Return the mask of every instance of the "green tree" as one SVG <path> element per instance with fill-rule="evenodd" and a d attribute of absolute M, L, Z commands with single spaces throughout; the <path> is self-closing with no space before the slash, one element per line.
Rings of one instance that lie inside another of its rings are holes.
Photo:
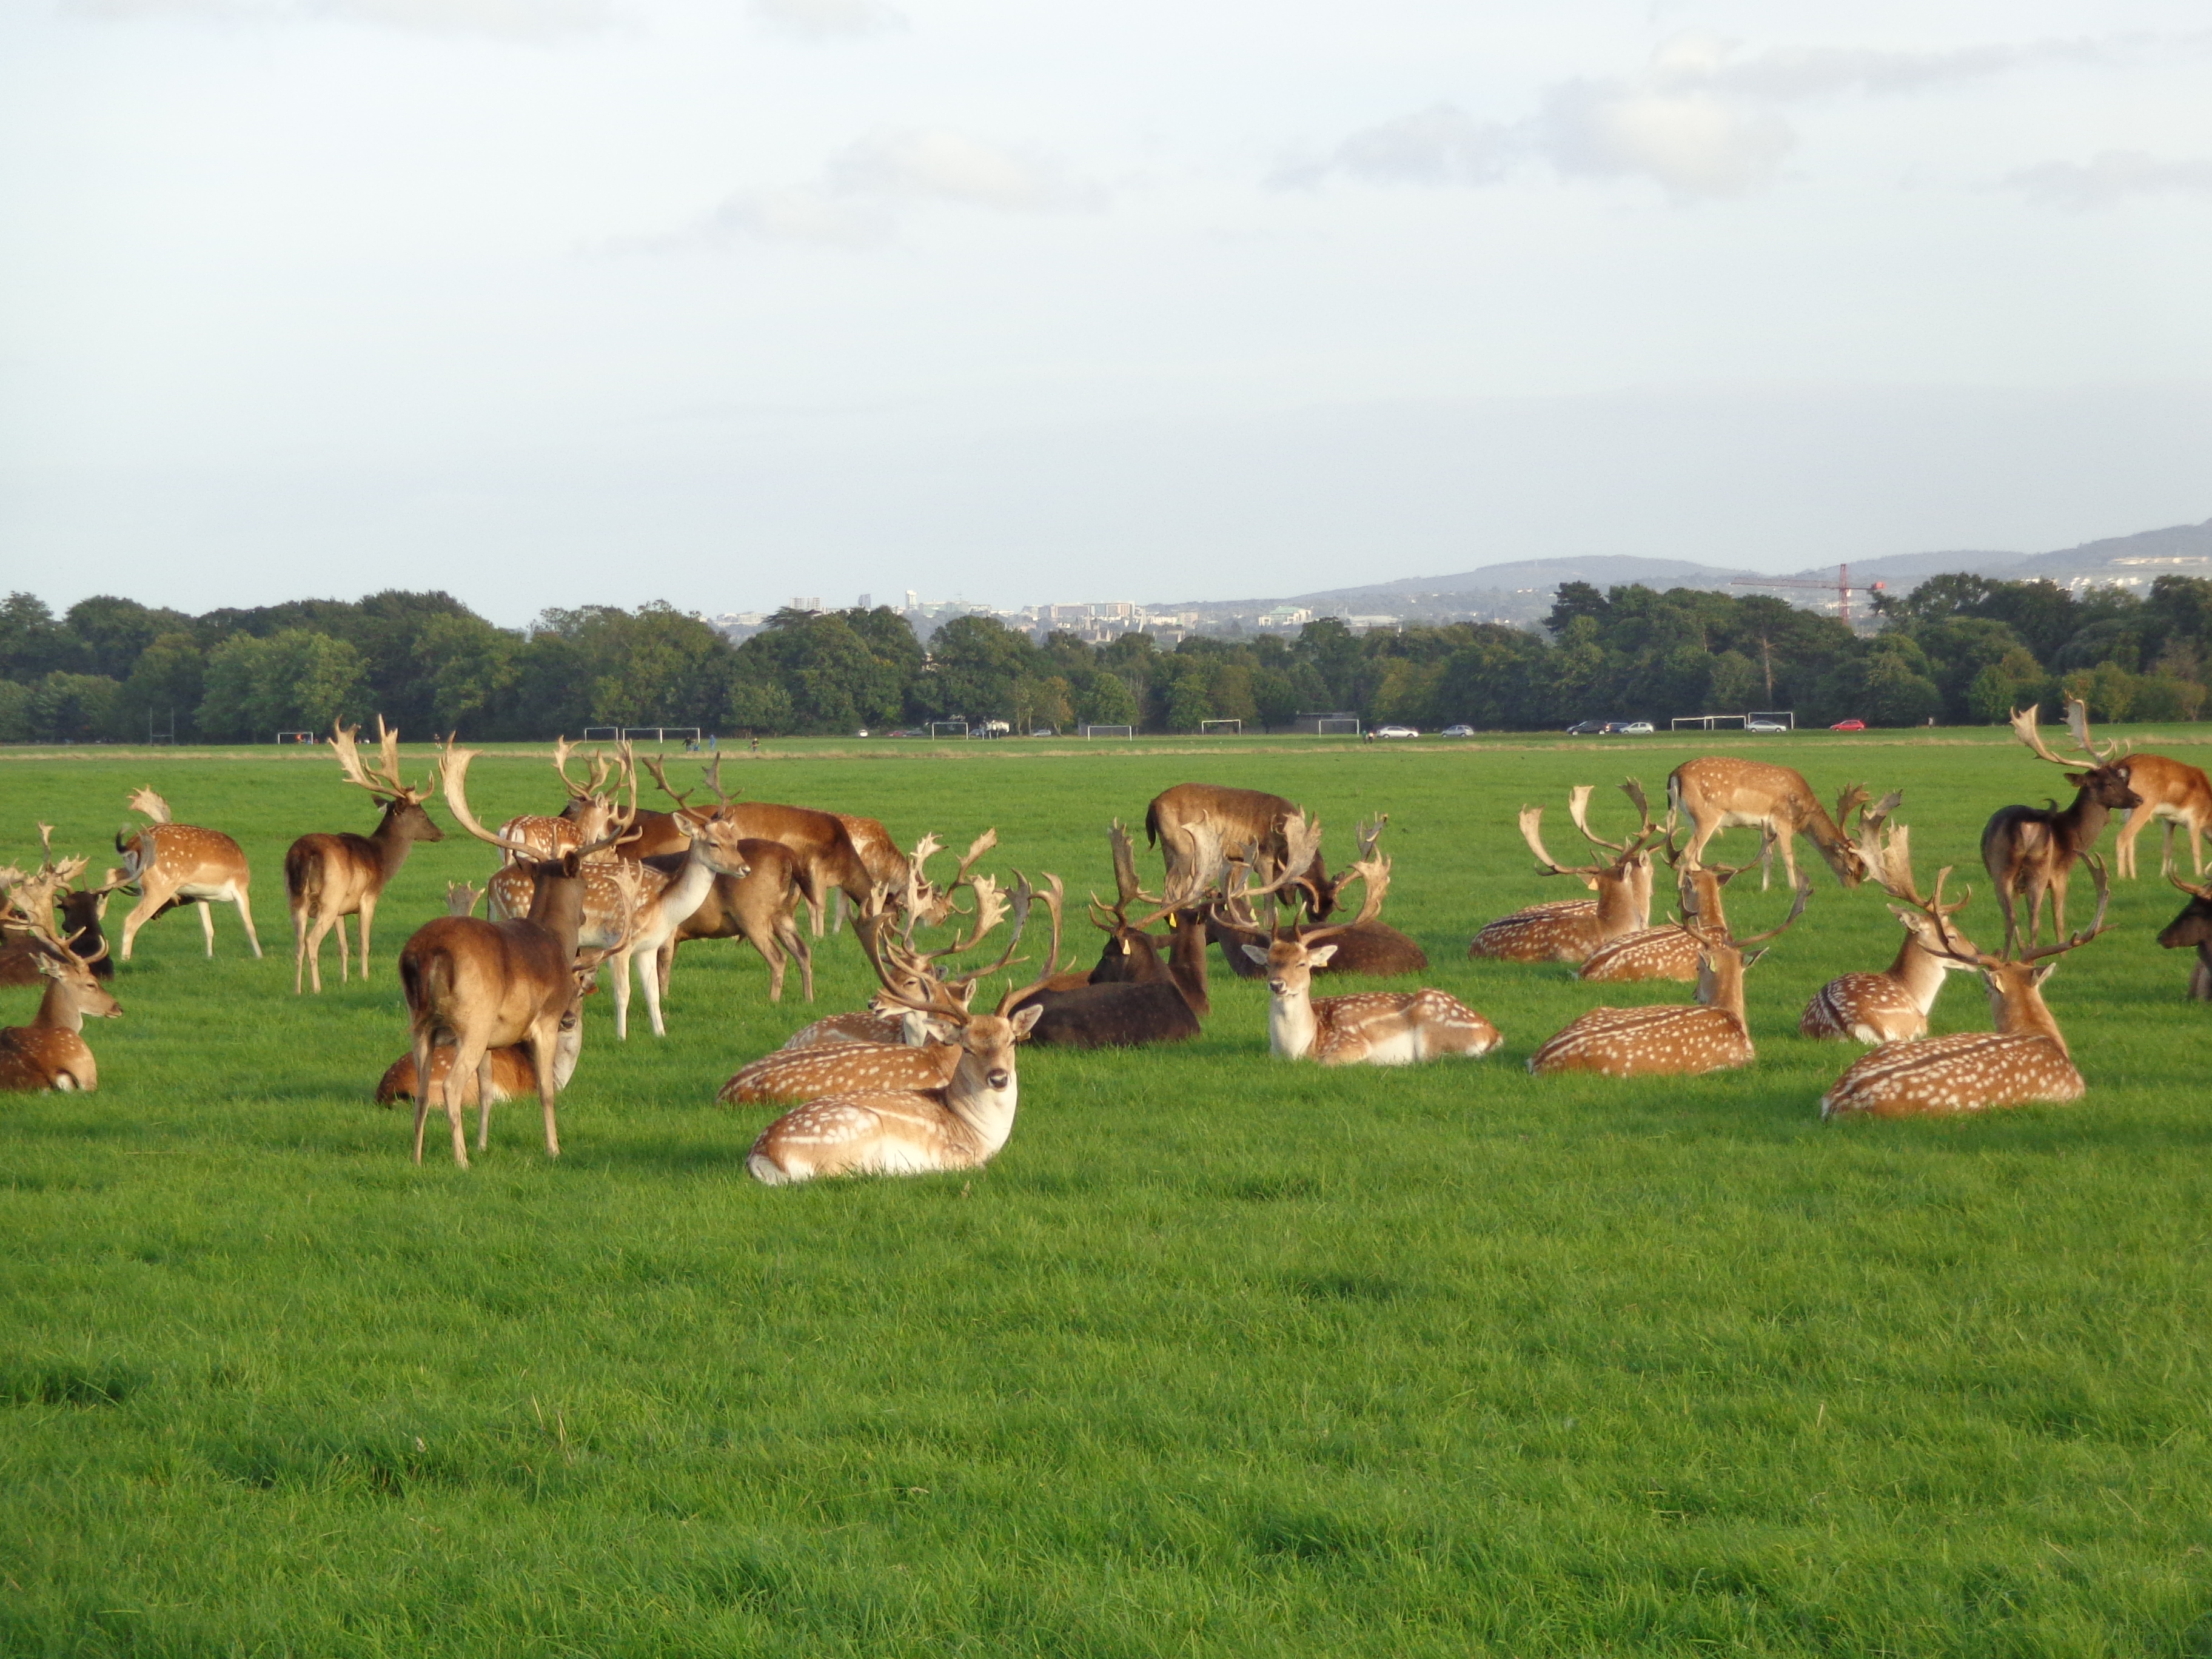
<path fill-rule="evenodd" d="M 933 670 L 927 695 L 935 714 L 963 716 L 971 720 L 994 718 L 1012 720 L 1016 683 L 1036 664 L 1041 654 L 1025 635 L 1011 629 L 993 617 L 972 615 L 957 617 L 938 630 L 930 643 Z"/>
<path fill-rule="evenodd" d="M 209 657 L 205 678 L 206 690 L 196 719 L 202 734 L 217 738 L 246 741 L 265 740 L 282 729 L 324 730 L 336 720 L 359 721 L 371 695 L 362 652 L 346 641 L 301 629 L 280 630 L 263 640 L 241 633 L 223 642 Z"/>
<path fill-rule="evenodd" d="M 139 653 L 117 702 L 112 735 L 123 740 L 143 739 L 154 733 L 189 738 L 196 734 L 196 713 L 204 696 L 205 659 L 194 633 L 182 629 L 157 635 Z"/>

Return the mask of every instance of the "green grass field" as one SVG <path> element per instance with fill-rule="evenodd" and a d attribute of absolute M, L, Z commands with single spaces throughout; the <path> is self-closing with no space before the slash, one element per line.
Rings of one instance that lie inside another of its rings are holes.
<path fill-rule="evenodd" d="M 0 1144 L 0 1650 L 10 1655 L 1459 1654 L 2200 1655 L 2212 1653 L 2211 1011 L 2184 1000 L 2188 959 L 2152 943 L 2179 900 L 2156 876 L 2117 885 L 2110 935 L 2067 959 L 2047 992 L 2090 1085 L 2084 1103 L 1961 1121 L 1821 1124 L 1816 1099 L 1856 1050 L 1794 1036 L 1805 999 L 1835 972 L 1886 965 L 1899 933 L 1872 888 L 1845 894 L 1820 867 L 1809 913 L 1750 976 L 1757 1066 L 1698 1081 L 1535 1080 L 1522 1062 L 1542 1037 L 1598 1001 L 1683 1000 L 1686 987 L 1581 987 L 1565 969 L 1467 962 L 1477 924 L 1563 888 L 1535 876 L 1512 820 L 1537 800 L 1562 852 L 1567 785 L 1662 784 L 1680 758 L 1735 744 L 1801 766 L 1819 789 L 1902 787 L 1923 879 L 1946 860 L 1978 878 L 1968 929 L 1998 942 L 1975 848 L 1989 811 L 2060 787 L 2055 771 L 1992 732 L 1380 745 L 1263 738 L 1106 744 L 782 744 L 728 773 L 748 793 L 880 816 L 902 840 L 1000 830 L 1003 871 L 1060 872 L 1073 894 L 1109 884 L 1103 828 L 1186 778 L 1277 788 L 1319 813 L 1340 857 L 1358 816 L 1389 811 L 1393 920 L 1427 945 L 1431 975 L 1504 1030 L 1498 1055 L 1402 1072 L 1284 1066 L 1265 1053 L 1265 989 L 1220 974 L 1206 1037 L 1180 1051 L 1024 1054 L 1022 1116 L 1000 1159 L 976 1175 L 761 1188 L 742 1159 L 768 1113 L 713 1104 L 720 1083 L 813 1014 L 857 1006 L 868 985 L 849 933 L 823 943 L 819 1002 L 767 1006 L 760 963 L 728 945 L 689 947 L 671 994 L 671 1036 L 614 1042 L 607 997 L 593 998 L 556 1166 L 542 1155 L 532 1104 L 502 1107 L 476 1170 L 408 1163 L 409 1118 L 368 1099 L 406 1039 L 395 953 L 490 851 L 459 836 L 418 850 L 386 897 L 372 981 L 295 999 L 280 864 L 293 836 L 374 821 L 325 752 L 0 753 L 0 860 L 35 851 L 34 818 L 55 821 L 59 848 L 103 854 L 138 783 L 246 846 L 267 960 L 252 962 L 225 909 L 211 965 L 188 913 L 155 922 L 115 983 L 127 1014 L 90 1030 L 104 1080 L 96 1096 L 9 1097 Z M 484 817 L 559 804 L 543 757 L 497 752 L 477 763 L 473 802 Z M 1986 1029 L 1979 987 L 1954 981 L 1936 1030 Z M 1780 919 L 1786 893 L 1730 890 L 1745 931 Z M 35 994 L 7 991 L 0 1018 L 27 1018 Z"/>

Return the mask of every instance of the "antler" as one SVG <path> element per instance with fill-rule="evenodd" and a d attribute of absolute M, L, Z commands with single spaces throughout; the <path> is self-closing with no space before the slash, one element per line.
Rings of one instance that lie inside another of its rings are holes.
<path fill-rule="evenodd" d="M 332 736 L 328 741 L 335 750 L 346 781 L 364 788 L 380 799 L 403 799 L 417 805 L 434 792 L 427 783 L 420 791 L 408 787 L 398 775 L 398 732 L 388 727 L 382 714 L 378 714 L 380 763 L 373 772 L 364 765 L 357 748 L 358 726 L 343 726 L 334 721 Z"/>
<path fill-rule="evenodd" d="M 1367 855 L 1354 862 L 1338 880 L 1339 888 L 1355 879 L 1363 882 L 1363 898 L 1359 911 L 1350 921 L 1297 928 L 1295 934 L 1300 943 L 1308 945 L 1326 940 L 1372 921 L 1379 914 L 1389 882 L 1390 860 L 1373 854 L 1371 836 L 1364 847 Z"/>
<path fill-rule="evenodd" d="M 2062 767 L 2079 765 L 2078 762 L 2066 760 L 2052 753 L 2041 738 L 2039 728 L 2039 708 L 2032 704 L 2026 711 L 2012 710 L 2009 715 L 2011 727 L 2016 738 L 2033 750 L 2040 759 Z"/>
<path fill-rule="evenodd" d="M 1051 940 L 1040 973 L 1028 987 L 1009 987 L 994 1012 L 1003 1018 L 1025 997 L 1044 985 L 1059 969 L 1064 891 L 1060 878 L 1048 872 L 1043 876 L 1043 890 L 1033 894 L 1025 878 L 1018 878 L 1016 904 L 1020 915 L 1013 936 L 1001 961 L 985 972 L 995 972 L 1012 961 L 1012 951 L 1019 938 L 1031 901 L 1043 904 L 1051 920 Z"/>
<path fill-rule="evenodd" d="M 149 787 L 142 787 L 132 793 L 127 799 L 127 809 L 143 813 L 155 823 L 167 823 L 172 822 L 171 811 L 166 800 Z"/>
<path fill-rule="evenodd" d="M 1164 882 L 1160 895 L 1146 894 L 1133 881 L 1133 860 L 1130 870 L 1131 880 L 1113 912 L 1118 921 L 1141 930 L 1173 913 L 1205 907 L 1218 908 L 1215 902 L 1221 896 L 1228 863 L 1221 848 L 1219 833 L 1206 812 L 1173 830 L 1187 842 L 1187 854 L 1173 879 Z M 1127 921 L 1123 909 L 1131 898 L 1141 898 L 1154 908 L 1132 923 Z M 1114 832 L 1121 839 L 1116 848 L 1117 878 L 1122 856 L 1128 852 L 1128 842 L 1117 822 Z"/>
<path fill-rule="evenodd" d="M 2075 744 L 2100 766 L 2108 765 L 2129 753 L 2130 745 L 2119 740 L 2109 741 L 2101 751 L 2092 740 L 2089 732 L 2086 703 L 2081 697 L 2069 697 L 2068 701 L 2068 721 L 2070 732 Z"/>
<path fill-rule="evenodd" d="M 642 763 L 646 769 L 654 779 L 660 790 L 676 802 L 679 812 L 688 806 L 688 796 L 696 792 L 698 786 L 695 785 L 692 790 L 681 793 L 675 791 L 667 780 L 663 760 L 658 756 L 642 757 Z"/>
<path fill-rule="evenodd" d="M 533 860 L 537 854 L 528 843 L 485 830 L 471 813 L 465 800 L 465 778 L 469 766 L 480 751 L 460 750 L 450 736 L 439 757 L 440 777 L 447 805 L 459 823 L 476 838 Z M 610 847 L 630 830 L 635 816 L 634 784 L 633 805 L 628 815 L 607 807 L 608 826 L 600 836 L 577 849 L 578 860 Z"/>
<path fill-rule="evenodd" d="M 1782 923 L 1762 933 L 1731 940 L 1739 951 L 1778 937 L 1794 925 L 1806 910 L 1813 888 L 1809 872 L 1801 871 L 1792 908 Z"/>
<path fill-rule="evenodd" d="M 1580 787 L 1571 793 L 1570 813 L 1578 830 L 1595 845 L 1624 854 L 1631 849 L 1631 844 L 1643 840 L 1651 827 L 1648 804 L 1639 781 L 1631 778 L 1620 786 L 1639 811 L 1640 826 L 1626 842 L 1615 843 L 1597 836 L 1589 829 L 1586 819 L 1587 805 L 1593 790 L 1590 787 Z"/>
<path fill-rule="evenodd" d="M 2166 877 L 2174 887 L 2194 898 L 2212 902 L 2212 884 L 2196 885 L 2181 880 L 2176 872 L 2168 871 Z"/>
<path fill-rule="evenodd" d="M 1549 854 L 1540 838 L 1543 808 L 1524 806 L 1519 813 L 1519 828 L 1545 874 L 1592 875 L 1601 873 L 1605 866 L 1563 866 Z M 1594 791 L 1594 786 L 1575 786 L 1571 793 L 1570 811 L 1578 825 L 1583 822 L 1589 797 Z"/>

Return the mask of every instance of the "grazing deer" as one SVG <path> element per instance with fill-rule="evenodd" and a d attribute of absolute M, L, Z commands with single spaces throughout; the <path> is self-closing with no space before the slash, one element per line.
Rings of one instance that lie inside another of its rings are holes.
<path fill-rule="evenodd" d="M 1854 1061 L 1820 1100 L 1823 1118 L 1856 1111 L 1885 1117 L 1954 1114 L 2032 1103 L 2064 1103 L 2081 1097 L 2086 1087 L 2063 1035 L 2042 998 L 2041 987 L 2056 968 L 2056 957 L 2085 945 L 2103 932 L 2110 890 L 2104 864 L 2093 854 L 2086 856 L 2097 886 L 2097 911 L 2089 928 L 2061 943 L 2018 954 L 2010 947 L 2002 957 L 1975 951 L 1950 927 L 1942 895 L 1948 870 L 1938 873 L 1934 896 L 1924 908 L 1946 949 L 1981 971 L 1990 995 L 1995 1030 L 1886 1044 Z"/>
<path fill-rule="evenodd" d="M 2038 940 L 2045 894 L 2052 902 L 2054 937 L 2064 935 L 2067 886 L 2073 864 L 2095 844 L 2112 813 L 2139 806 L 2142 799 L 2131 788 L 2130 760 L 2117 756 L 2084 772 L 2066 774 L 2065 781 L 2077 787 L 2075 800 L 2063 811 L 2052 800 L 2043 810 L 2020 805 L 2002 808 L 1987 821 L 1982 841 L 1983 861 L 1994 884 L 2004 922 L 2007 955 L 2017 949 L 2020 935 L 2014 900 L 2024 896 L 2027 902 L 2029 944 Z M 2010 714 L 2014 734 L 2039 758 L 2063 768 L 2075 764 L 2052 753 L 2039 735 L 2036 707 Z M 2086 714 L 2079 725 L 2080 739 L 2087 745 Z"/>
<path fill-rule="evenodd" d="M 411 788 L 398 775 L 398 735 L 378 715 L 380 764 L 373 773 L 366 767 L 356 748 L 358 728 L 336 726 L 331 741 L 347 782 L 367 790 L 382 806 L 382 817 L 371 835 L 314 833 L 297 838 L 286 854 L 285 877 L 295 939 L 295 994 L 301 993 L 303 975 L 311 975 L 314 991 L 320 993 L 319 952 L 325 935 L 337 928 L 343 985 L 350 974 L 344 917 L 357 915 L 362 976 L 368 980 L 372 920 L 382 891 L 403 864 L 416 841 L 441 842 L 444 835 L 422 809 L 433 787 Z"/>
<path fill-rule="evenodd" d="M 994 1014 L 975 1014 L 939 983 L 930 981 L 926 999 L 909 998 L 893 988 L 902 981 L 884 957 L 888 934 L 878 916 L 856 928 L 890 1000 L 957 1029 L 957 1057 L 949 1079 L 939 1087 L 879 1091 L 860 1087 L 812 1100 L 781 1117 L 763 1130 L 746 1158 L 755 1178 L 773 1186 L 834 1175 L 915 1173 L 980 1167 L 997 1154 L 1010 1137 L 1018 1104 L 1016 1047 L 1035 1024 L 1042 1011 L 1016 1006 L 1022 993 L 1009 989 Z M 1012 906 L 1015 925 L 1006 962 L 1026 924 L 1032 896 L 1026 882 L 1018 884 Z M 1060 886 L 1056 877 L 1047 877 L 1047 890 L 1036 897 L 1051 911 L 1057 937 Z M 822 1052 L 853 1057 L 860 1045 L 842 1045 Z"/>
<path fill-rule="evenodd" d="M 1640 827 L 1620 843 L 1598 838 L 1587 825 L 1587 807 L 1594 786 L 1576 786 L 1570 793 L 1570 816 L 1584 838 L 1612 857 L 1588 866 L 1560 866 L 1546 852 L 1540 841 L 1541 808 L 1522 807 L 1519 816 L 1520 830 L 1537 860 L 1541 875 L 1576 875 L 1597 891 L 1596 900 L 1569 900 L 1529 907 L 1486 924 L 1470 944 L 1468 957 L 1522 962 L 1557 961 L 1578 964 L 1587 960 L 1603 943 L 1648 927 L 1652 877 L 1650 845 L 1657 836 L 1640 783 L 1631 778 L 1620 787 L 1639 812 Z"/>
<path fill-rule="evenodd" d="M 80 857 L 53 863 L 49 851 L 47 864 L 33 877 L 12 868 L 0 872 L 0 883 L 6 884 L 6 915 L 35 954 L 47 988 L 30 1025 L 0 1029 L 0 1092 L 92 1091 L 98 1085 L 97 1062 L 82 1035 L 85 1018 L 118 1018 L 123 1011 L 94 972 L 94 963 L 106 952 L 104 940 L 94 957 L 81 956 L 73 947 L 79 940 L 59 934 L 52 919 L 61 890 L 83 871 L 87 861 Z"/>
<path fill-rule="evenodd" d="M 2139 798 L 2118 834 L 2115 874 L 2121 878 L 2133 878 L 2137 873 L 2136 841 L 2154 819 L 2163 822 L 2161 874 L 2170 878 L 2174 872 L 2174 844 L 2177 828 L 2188 829 L 2194 874 L 2201 880 L 2204 872 L 2203 848 L 2204 834 L 2212 825 L 2212 782 L 2203 770 L 2154 753 L 2134 753 L 2125 743 L 2108 742 L 2100 748 L 2091 738 L 2085 702 L 2078 697 L 2067 699 L 2068 725 L 2075 746 L 2098 768 L 2125 761 L 2128 788 Z"/>
<path fill-rule="evenodd" d="M 1345 927 L 1371 920 L 1378 914 L 1389 886 L 1390 860 L 1372 852 L 1371 835 L 1367 855 L 1352 864 L 1340 885 L 1358 880 L 1363 901 L 1352 923 L 1334 926 L 1296 925 L 1278 933 L 1267 945 L 1246 945 L 1247 957 L 1266 963 L 1270 1000 L 1268 1032 L 1270 1051 L 1276 1058 L 1328 1065 L 1418 1063 L 1444 1056 L 1481 1056 L 1498 1048 L 1502 1036 L 1488 1020 L 1448 994 L 1430 988 L 1409 993 L 1373 992 L 1316 999 L 1311 995 L 1311 975 L 1334 955 L 1333 938 Z M 1248 859 L 1266 878 L 1260 887 L 1233 895 L 1246 901 L 1278 893 L 1312 868 L 1319 852 L 1320 826 L 1301 814 L 1285 826 L 1285 859 L 1270 872 L 1264 854 L 1248 853 Z"/>
<path fill-rule="evenodd" d="M 1853 808 L 1867 799 L 1867 792 L 1856 786 L 1844 790 L 1832 817 L 1824 808 L 1802 775 L 1790 768 L 1728 757 L 1705 757 L 1686 762 L 1669 775 L 1667 791 L 1671 811 L 1687 819 L 1692 830 L 1684 855 L 1692 866 L 1701 861 L 1707 844 L 1719 831 L 1730 827 L 1759 827 L 1767 837 L 1765 853 L 1778 845 L 1788 884 L 1796 887 L 1795 836 L 1807 834 L 1844 889 L 1855 888 L 1866 874 L 1843 827 Z M 1762 891 L 1769 884 L 1762 873 Z"/>
<path fill-rule="evenodd" d="M 1696 1075 L 1750 1065 L 1755 1058 L 1744 1000 L 1743 974 L 1766 952 L 1746 949 L 1778 937 L 1802 915 L 1812 890 L 1809 875 L 1799 876 L 1792 910 L 1780 926 L 1740 940 L 1686 919 L 1678 925 L 1696 934 L 1702 968 L 1693 1004 L 1590 1010 L 1546 1041 L 1528 1061 L 1531 1073 L 1585 1072 L 1619 1077 L 1661 1074 Z"/>
<path fill-rule="evenodd" d="M 1972 891 L 1944 908 L 1939 919 L 1917 891 L 1911 865 L 1908 827 L 1885 823 L 1898 799 L 1893 795 L 1862 812 L 1858 830 L 1861 856 L 1872 878 L 1897 902 L 1888 907 L 1905 929 L 1905 939 L 1889 968 L 1881 973 L 1852 972 L 1831 981 L 1814 994 L 1800 1018 L 1800 1035 L 1818 1040 L 1846 1040 L 1876 1045 L 1925 1037 L 1930 1012 L 1949 973 L 1972 969 L 1974 947 L 1949 920 L 1969 902 Z"/>
<path fill-rule="evenodd" d="M 2194 885 L 2182 882 L 2176 874 L 2169 873 L 2167 879 L 2191 899 L 2181 913 L 2157 937 L 2157 944 L 2166 949 L 2196 947 L 2198 957 L 2189 981 L 2189 994 L 2192 1000 L 2212 1000 L 2212 885 Z"/>
<path fill-rule="evenodd" d="M 1257 791 L 1188 782 L 1164 791 L 1149 804 L 1145 822 L 1149 845 L 1160 845 L 1166 864 L 1165 885 L 1169 888 L 1188 887 L 1191 872 L 1178 868 L 1181 850 L 1189 845 L 1182 831 L 1201 820 L 1209 823 L 1224 848 L 1254 845 L 1278 868 L 1287 854 L 1286 826 L 1301 811 L 1284 797 Z M 1334 905 L 1334 891 L 1316 844 L 1309 864 L 1291 874 L 1312 920 L 1324 920 Z"/>
<path fill-rule="evenodd" d="M 1701 945 L 1696 935 L 1677 925 L 1670 924 L 1624 934 L 1601 944 L 1579 968 L 1577 977 L 1591 982 L 1697 981 L 1700 977 Z M 1741 866 L 1726 866 L 1692 863 L 1674 843 L 1672 815 L 1667 826 L 1667 861 L 1675 872 L 1682 915 L 1709 933 L 1726 934 L 1728 928 L 1722 889 L 1734 878 L 1764 860 L 1769 849 L 1763 846 L 1761 858 Z"/>
<path fill-rule="evenodd" d="M 124 921 L 119 956 L 127 963 L 137 931 L 155 915 L 180 904 L 195 903 L 199 908 L 208 957 L 212 958 L 214 933 L 210 902 L 235 902 L 255 958 L 262 956 L 250 908 L 250 873 L 245 855 L 236 842 L 218 831 L 173 823 L 167 802 L 149 788 L 141 788 L 131 795 L 127 805 L 151 820 L 127 839 L 118 830 L 115 843 L 124 864 L 116 884 L 137 887 L 142 896 Z"/>
<path fill-rule="evenodd" d="M 470 811 L 465 797 L 465 776 L 475 751 L 458 750 L 449 739 L 439 763 L 447 809 L 459 825 L 475 837 L 514 854 L 536 884 L 527 915 L 498 923 L 454 915 L 434 920 L 417 931 L 400 954 L 400 975 L 410 1012 L 416 1079 L 414 1160 L 420 1164 L 428 1111 L 434 1096 L 442 1101 L 449 1117 L 456 1164 L 469 1167 L 460 1102 L 434 1067 L 431 1052 L 443 1043 L 456 1050 L 447 1071 L 477 1074 L 479 1152 L 486 1149 L 491 1097 L 491 1049 L 520 1043 L 531 1054 L 542 1108 L 548 1157 L 558 1157 L 556 1070 L 561 1024 L 575 1003 L 586 859 L 611 847 L 629 828 L 629 818 L 602 805 L 583 823 L 589 839 L 550 861 L 529 858 L 526 844 L 483 829 Z"/>
<path fill-rule="evenodd" d="M 100 927 L 109 896 L 120 872 L 110 872 L 110 881 L 96 888 L 77 888 L 73 878 L 85 868 L 85 860 L 76 860 L 54 884 L 53 894 L 62 918 L 58 933 L 100 980 L 112 979 L 115 968 Z M 29 926 L 11 921 L 0 912 L 0 988 L 40 985 L 48 977 L 41 964 L 49 955 Z M 43 851 L 41 874 L 63 869 L 54 861 L 51 843 L 52 825 L 40 823 Z M 23 879 L 18 872 L 0 872 L 0 878 Z"/>

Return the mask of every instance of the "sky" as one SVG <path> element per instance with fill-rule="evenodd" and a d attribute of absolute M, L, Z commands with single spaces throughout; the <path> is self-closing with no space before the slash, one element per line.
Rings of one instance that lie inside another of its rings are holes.
<path fill-rule="evenodd" d="M 1148 602 L 1296 592 L 1535 557 L 1638 553 L 1772 570 L 1936 549 L 2038 551 L 2212 515 L 2212 23 L 2203 6 L 2143 0 L 1755 5 L 1732 0 L 1028 4 L 991 0 L 0 0 L 0 583 L 64 605 L 104 592 L 188 609 L 438 586 L 510 625 L 551 605 L 670 603 L 712 614 L 811 599 Z"/>

